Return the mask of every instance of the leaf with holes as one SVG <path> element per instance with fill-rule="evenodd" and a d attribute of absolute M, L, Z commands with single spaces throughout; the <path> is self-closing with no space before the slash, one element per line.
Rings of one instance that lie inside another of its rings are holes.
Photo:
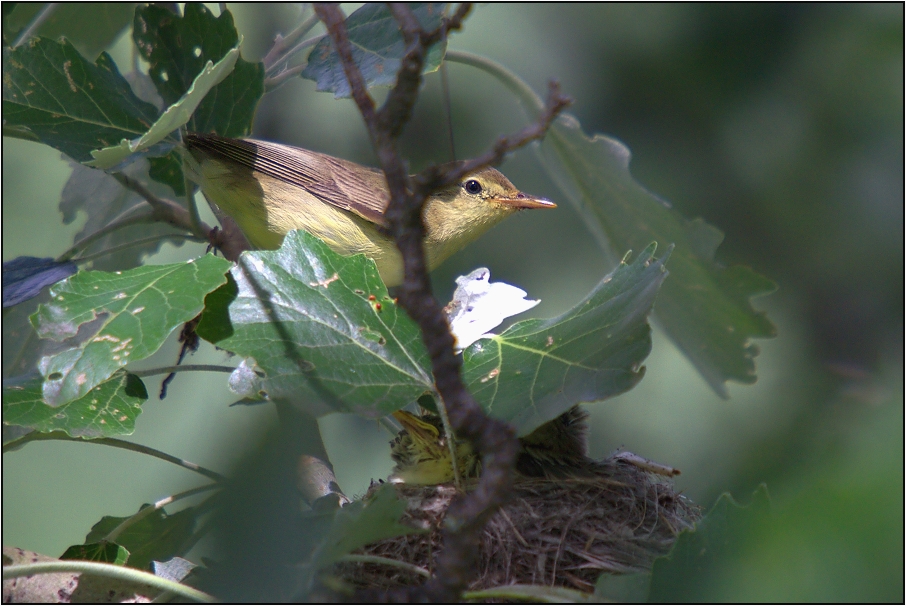
<path fill-rule="evenodd" d="M 205 312 L 196 332 L 219 347 L 255 361 L 263 398 L 291 397 L 313 415 L 353 411 L 374 418 L 391 413 L 433 388 L 433 380 L 418 326 L 390 298 L 373 261 L 361 255 L 340 256 L 315 237 L 301 231 L 293 231 L 285 239 L 279 250 L 244 253 L 231 274 L 232 282 L 206 298 Z"/>
<path fill-rule="evenodd" d="M 489 414 L 515 425 L 519 435 L 526 435 L 542 424 L 559 416 L 577 403 L 599 401 L 627 391 L 640 381 L 645 371 L 641 364 L 651 350 L 650 328 L 647 319 L 659 289 L 667 274 L 664 265 L 671 249 L 659 260 L 652 259 L 656 247 L 653 243 L 629 264 L 628 257 L 579 304 L 559 317 L 546 320 L 530 320 L 517 322 L 501 334 L 488 340 L 480 340 L 464 351 L 464 378 L 472 394 Z"/>
<path fill-rule="evenodd" d="M 138 139 L 130 140 L 124 139 L 117 145 L 92 151 L 93 161 L 84 163 L 88 166 L 105 170 L 113 168 L 123 162 L 133 154 L 144 151 L 160 143 L 174 131 L 189 122 L 200 103 L 211 90 L 231 73 L 239 56 L 238 46 L 229 51 L 216 65 L 209 60 L 181 99 L 166 109 L 152 127 Z"/>
<path fill-rule="evenodd" d="M 95 64 L 89 63 L 65 38 L 59 42 L 41 38 L 34 38 L 15 49 L 3 48 L 3 113 L 4 127 L 20 127 L 29 129 L 44 143 L 60 150 L 80 162 L 90 160 L 92 150 L 144 135 L 156 119 L 159 112 L 156 107 L 137 98 L 109 55 L 102 53 Z"/>
<path fill-rule="evenodd" d="M 393 86 L 406 48 L 398 23 L 386 5 L 378 3 L 367 3 L 349 16 L 345 22 L 352 48 L 353 58 L 361 71 L 367 86 Z M 351 93 L 342 65 L 329 37 L 325 36 L 311 51 L 308 63 L 301 75 L 306 78 L 317 82 L 317 91 L 334 92 L 336 98 L 349 97 Z M 408 6 L 424 29 L 431 31 L 441 24 L 446 8 L 446 3 L 414 3 Z M 435 72 L 440 65 L 446 48 L 445 40 L 430 48 L 425 58 L 423 73 Z"/>
<path fill-rule="evenodd" d="M 141 412 L 141 407 L 148 397 L 144 384 L 137 376 L 121 371 L 108 380 L 95 387 L 82 397 L 57 407 L 48 406 L 43 400 L 42 377 L 36 376 L 18 381 L 14 379 L 4 381 L 2 407 L 4 424 L 21 426 L 43 433 L 62 431 L 73 437 L 96 438 L 130 435 L 134 432 L 136 418 Z"/>
<path fill-rule="evenodd" d="M 142 267 L 122 272 L 81 272 L 51 288 L 49 303 L 40 306 L 30 319 L 39 336 L 59 341 L 76 338 L 77 344 L 61 352 L 42 358 L 38 368 L 45 378 L 43 393 L 45 402 L 55 407 L 80 398 L 128 363 L 143 359 L 157 351 L 171 332 L 180 325 L 198 315 L 204 305 L 204 297 L 226 281 L 225 275 L 230 263 L 211 254 L 201 258 L 178 264 Z"/>
<path fill-rule="evenodd" d="M 164 6 L 152 4 L 138 8 L 135 15 L 133 38 L 143 58 L 149 62 L 149 73 L 166 106 L 173 106 L 188 92 L 209 61 L 217 65 L 241 43 L 230 12 L 226 11 L 216 18 L 207 7 L 199 3 L 186 3 L 183 16 L 176 15 Z M 238 57 L 231 72 L 207 94 L 194 112 L 188 123 L 189 130 L 201 132 L 215 132 L 224 136 L 241 137 L 249 133 L 257 104 L 264 92 L 264 70 L 262 64 L 247 62 Z"/>

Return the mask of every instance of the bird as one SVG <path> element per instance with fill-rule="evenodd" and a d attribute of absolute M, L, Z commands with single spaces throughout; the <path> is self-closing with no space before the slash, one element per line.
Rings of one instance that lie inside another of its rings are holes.
<path fill-rule="evenodd" d="M 317 152 L 281 144 L 250 139 L 234 139 L 211 134 L 187 133 L 183 141 L 183 166 L 187 177 L 198 185 L 208 200 L 235 220 L 252 246 L 261 249 L 278 249 L 289 230 L 302 229 L 319 238 L 337 253 L 344 255 L 362 253 L 374 260 L 381 277 L 388 287 L 400 285 L 404 276 L 402 258 L 393 240 L 388 234 L 385 214 L 389 201 L 389 191 L 382 171 Z M 488 167 L 468 174 L 458 182 L 436 191 L 428 197 L 422 212 L 426 231 L 424 245 L 429 271 L 499 222 L 523 209 L 556 208 L 555 202 L 522 193 L 498 170 Z"/>
<path fill-rule="evenodd" d="M 583 473 L 595 462 L 587 456 L 586 434 L 588 413 L 577 405 L 520 439 L 520 447 L 516 464 L 516 474 L 523 477 L 555 479 Z M 453 464 L 440 416 L 429 413 L 419 416 L 400 410 L 392 414 L 403 425 L 403 429 L 391 442 L 391 457 L 395 463 L 389 482 L 417 485 L 445 484 L 454 481 Z M 481 469 L 480 458 L 467 441 L 456 441 L 456 456 L 460 477 L 466 479 L 479 477 Z"/>
<path fill-rule="evenodd" d="M 403 425 L 403 429 L 391 442 L 391 458 L 397 463 L 388 479 L 391 483 L 419 485 L 432 485 L 452 482 L 455 478 L 452 458 L 440 416 L 429 413 L 418 416 L 403 410 L 398 410 L 391 414 Z M 461 478 L 470 478 L 477 477 L 480 471 L 480 459 L 469 442 L 456 440 L 455 444 L 456 448 L 456 458 Z"/>

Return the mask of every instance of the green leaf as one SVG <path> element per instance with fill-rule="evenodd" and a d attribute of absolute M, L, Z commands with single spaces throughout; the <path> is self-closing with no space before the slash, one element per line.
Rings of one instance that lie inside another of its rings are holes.
<path fill-rule="evenodd" d="M 755 492 L 750 506 L 743 507 L 736 503 L 729 494 L 722 495 L 709 513 L 696 525 L 694 530 L 683 531 L 677 539 L 669 555 L 656 559 L 652 568 L 649 601 L 654 603 L 675 602 L 696 602 L 707 601 L 710 575 L 723 562 L 733 558 L 746 547 L 742 541 L 751 535 L 749 529 L 769 518 L 771 506 L 766 486 L 762 485 Z"/>
<path fill-rule="evenodd" d="M 46 405 L 43 396 L 43 379 L 39 376 L 18 380 L 3 381 L 3 424 L 8 425 L 17 425 L 45 433 L 60 430 L 73 437 L 90 438 L 114 437 L 133 434 L 135 426 L 135 420 L 141 412 L 141 407 L 148 397 L 144 384 L 137 376 L 121 371 L 108 380 L 95 387 L 82 397 L 57 407 Z"/>
<path fill-rule="evenodd" d="M 316 573 L 335 563 L 343 556 L 363 546 L 382 540 L 404 535 L 425 532 L 417 528 L 401 524 L 399 520 L 406 509 L 407 502 L 398 497 L 395 487 L 389 484 L 384 484 L 370 497 L 333 510 L 332 519 L 326 520 L 323 514 L 309 514 L 327 529 L 312 551 L 310 560 L 302 568 L 303 587 L 308 586 Z"/>
<path fill-rule="evenodd" d="M 148 208 L 143 196 L 123 187 L 121 183 L 103 171 L 88 168 L 72 161 L 72 172 L 62 191 L 59 207 L 65 224 L 69 224 L 80 218 L 79 210 L 88 215 L 82 228 L 74 237 L 75 242 L 81 241 L 112 222 L 133 212 L 142 212 L 138 207 Z M 98 239 L 80 252 L 80 256 L 85 256 L 148 237 L 176 233 L 173 227 L 160 221 L 142 223 L 117 229 Z M 180 247 L 184 241 L 181 237 L 169 240 L 163 239 L 129 247 L 114 254 L 97 257 L 92 262 L 92 269 L 111 271 L 135 268 L 147 256 L 155 253 L 165 241 Z M 151 182 L 148 178 L 148 164 L 146 160 L 140 160 L 124 168 L 122 173 L 140 182 L 145 183 L 151 192 L 163 198 L 173 198 L 173 192 L 167 187 Z"/>
<path fill-rule="evenodd" d="M 135 43 L 144 59 L 150 63 L 149 73 L 166 106 L 174 105 L 189 91 L 196 78 L 209 62 L 218 63 L 241 43 L 230 12 L 225 10 L 217 19 L 202 3 L 185 4 L 185 15 L 181 17 L 158 5 L 143 6 L 136 10 L 133 34 Z M 263 94 L 264 65 L 250 63 L 239 58 L 230 74 L 203 98 L 188 124 L 189 131 L 214 132 L 224 136 L 239 137 L 249 134 L 257 103 Z"/>
<path fill-rule="evenodd" d="M 139 138 L 131 141 L 124 139 L 117 145 L 90 152 L 95 160 L 84 163 L 88 166 L 103 169 L 109 169 L 119 164 L 134 153 L 146 150 L 162 141 L 174 131 L 189 122 L 197 108 L 208 93 L 231 73 L 239 56 L 238 46 L 230 51 L 215 65 L 209 60 L 181 99 L 166 109 L 150 130 Z"/>
<path fill-rule="evenodd" d="M 115 543 L 105 541 L 101 541 L 96 543 L 69 546 L 60 558 L 62 560 L 76 560 L 100 562 L 121 565 L 125 565 L 130 555 L 127 549 Z"/>
<path fill-rule="evenodd" d="M 339 256 L 315 237 L 301 231 L 290 232 L 279 251 L 245 252 L 231 274 L 233 282 L 208 296 L 197 334 L 221 348 L 254 360 L 263 375 L 261 383 L 269 398 L 292 396 L 294 400 L 304 402 L 309 413 L 316 416 L 338 411 L 357 412 L 373 418 L 384 416 L 433 389 L 433 381 L 419 330 L 413 321 L 390 298 L 373 262 L 362 255 Z"/>
<path fill-rule="evenodd" d="M 43 390 L 44 401 L 55 407 L 80 398 L 128 363 L 146 358 L 155 352 L 174 329 L 197 315 L 202 309 L 205 296 L 225 282 L 224 274 L 230 263 L 210 255 L 201 258 L 178 264 L 142 267 L 122 272 L 80 272 L 50 289 L 51 302 L 39 307 L 31 320 L 39 336 L 59 341 L 77 337 L 78 344 L 63 351 L 43 358 L 39 369 L 45 378 Z"/>
<path fill-rule="evenodd" d="M 379 3 L 367 3 L 346 18 L 346 26 L 353 49 L 353 57 L 361 72 L 368 87 L 393 85 L 406 49 L 398 24 L 385 4 Z M 334 92 L 336 98 L 349 97 L 351 93 L 342 65 L 329 37 L 325 37 L 311 51 L 308 64 L 301 75 L 308 79 L 316 81 L 318 91 Z M 408 6 L 424 29 L 431 31 L 441 24 L 446 8 L 446 3 L 414 3 Z M 423 73 L 433 72 L 440 66 L 446 47 L 446 41 L 441 41 L 429 50 L 424 62 Z"/>
<path fill-rule="evenodd" d="M 651 581 L 651 575 L 649 571 L 644 573 L 617 574 L 607 573 L 601 574 L 596 582 L 593 596 L 598 603 L 646 603 Z"/>
<path fill-rule="evenodd" d="M 579 304 L 559 317 L 543 320 L 519 321 L 498 336 L 475 343 L 464 352 L 464 378 L 471 392 L 488 413 L 515 425 L 519 435 L 525 435 L 566 411 L 577 403 L 598 401 L 625 392 L 641 380 L 645 369 L 640 365 L 651 350 L 650 328 L 646 320 L 666 273 L 664 263 L 670 252 L 659 260 L 652 259 L 656 245 L 652 244 L 630 264 L 626 263 L 628 257 Z"/>
<path fill-rule="evenodd" d="M 577 590 L 559 586 L 527 585 L 514 584 L 463 592 L 463 598 L 470 603 L 497 600 L 506 603 L 569 604 L 573 603 L 582 604 L 595 604 L 600 603 L 596 596 Z"/>
<path fill-rule="evenodd" d="M 130 554 L 128 566 L 140 569 L 150 569 L 152 561 L 164 561 L 181 554 L 195 528 L 198 515 L 196 509 L 190 507 L 170 516 L 162 509 L 157 510 L 131 525 L 116 536 L 116 543 L 127 549 Z M 90 544 L 102 541 L 115 529 L 130 517 L 119 517 L 105 516 L 93 526 L 84 543 Z M 139 512 L 152 505 L 144 504 Z"/>
<path fill-rule="evenodd" d="M 754 358 L 758 350 L 750 341 L 753 337 L 774 337 L 776 330 L 763 312 L 755 312 L 750 303 L 750 297 L 774 291 L 776 284 L 746 267 L 737 266 L 726 268 L 715 262 L 714 253 L 724 235 L 700 219 L 688 221 L 664 202 L 639 185 L 629 173 L 630 152 L 620 142 L 602 135 L 586 136 L 575 118 L 567 115 L 560 117 L 548 132 L 540 147 L 540 154 L 549 172 L 577 209 L 605 250 L 615 252 L 642 247 L 652 240 L 676 245 L 671 262 L 672 278 L 664 286 L 658 300 L 657 317 L 670 337 L 690 359 L 715 391 L 727 398 L 726 380 L 734 380 L 749 384 L 755 381 Z"/>
<path fill-rule="evenodd" d="M 83 56 L 93 57 L 111 45 L 132 20 L 134 3 L 120 2 L 80 2 L 78 3 L 55 3 L 46 17 L 32 34 L 54 40 L 63 36 L 76 47 Z M 29 25 L 38 14 L 48 8 L 48 3 L 10 3 L 16 5 L 4 26 L 4 32 L 9 40 L 15 40 L 22 29 Z"/>
<path fill-rule="evenodd" d="M 3 115 L 5 124 L 14 127 L 27 127 L 45 143 L 80 161 L 91 160 L 91 150 L 143 135 L 155 121 L 158 111 L 154 106 L 138 99 L 109 56 L 102 52 L 95 65 L 85 60 L 67 40 L 56 42 L 41 38 L 34 38 L 16 49 L 3 48 Z"/>

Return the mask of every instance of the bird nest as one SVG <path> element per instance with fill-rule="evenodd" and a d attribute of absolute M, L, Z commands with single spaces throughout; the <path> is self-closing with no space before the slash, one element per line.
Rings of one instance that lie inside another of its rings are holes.
<path fill-rule="evenodd" d="M 614 456 L 568 477 L 558 479 L 518 478 L 513 488 L 511 500 L 491 520 L 484 529 L 480 544 L 478 573 L 470 586 L 473 590 L 516 584 L 561 586 L 591 592 L 601 573 L 623 574 L 649 570 L 655 558 L 667 553 L 680 531 L 691 527 L 700 516 L 699 508 L 676 492 L 668 478 Z M 359 554 L 383 557 L 433 572 L 436 556 L 441 548 L 441 530 L 446 511 L 457 490 L 450 485 L 428 486 L 397 485 L 398 493 L 409 502 L 401 522 L 428 531 L 377 542 L 359 550 Z M 380 590 L 423 583 L 426 577 L 403 567 L 370 562 L 342 562 L 337 571 L 345 581 L 356 587 Z"/>

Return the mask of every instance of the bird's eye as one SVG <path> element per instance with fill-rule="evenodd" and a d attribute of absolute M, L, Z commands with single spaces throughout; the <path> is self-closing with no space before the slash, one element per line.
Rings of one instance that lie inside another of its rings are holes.
<path fill-rule="evenodd" d="M 481 184 L 476 180 L 472 179 L 465 182 L 463 185 L 464 188 L 467 193 L 474 195 L 480 194 L 482 190 Z"/>

